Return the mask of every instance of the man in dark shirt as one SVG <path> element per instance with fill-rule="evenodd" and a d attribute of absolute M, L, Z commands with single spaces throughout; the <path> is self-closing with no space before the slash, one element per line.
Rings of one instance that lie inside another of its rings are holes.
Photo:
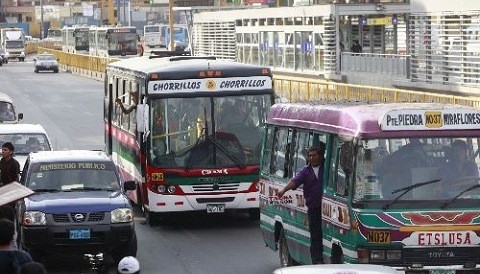
<path fill-rule="evenodd" d="M 310 249 L 312 264 L 319 264 L 323 263 L 322 221 L 321 212 L 321 204 L 323 192 L 324 153 L 325 151 L 325 145 L 321 142 L 320 145 L 309 148 L 307 152 L 308 161 L 308 165 L 302 168 L 296 175 L 283 189 L 278 192 L 278 197 L 281 198 L 286 191 L 294 189 L 303 184 L 303 189 L 307 210 L 311 242 Z"/>
<path fill-rule="evenodd" d="M 13 157 L 14 148 L 13 143 L 7 142 L 2 145 L 2 157 L 0 161 L 0 185 L 5 185 L 15 181 L 19 181 L 20 167 L 18 162 Z"/>
<path fill-rule="evenodd" d="M 13 238 L 15 227 L 13 222 L 7 219 L 0 219 L 0 272 L 3 274 L 14 274 L 19 273 L 20 267 L 24 264 L 33 261 L 30 255 L 24 251 L 14 250 L 11 249 L 11 242 Z"/>

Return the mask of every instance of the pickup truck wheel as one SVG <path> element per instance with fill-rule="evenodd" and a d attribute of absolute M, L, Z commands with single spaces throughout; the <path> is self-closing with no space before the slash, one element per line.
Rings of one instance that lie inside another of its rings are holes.
<path fill-rule="evenodd" d="M 131 242 L 129 244 L 122 246 L 118 248 L 112 252 L 112 256 L 114 260 L 116 265 L 118 265 L 119 261 L 123 258 L 127 256 L 131 256 L 135 257 L 137 253 L 137 241 L 136 234 L 134 231 Z"/>

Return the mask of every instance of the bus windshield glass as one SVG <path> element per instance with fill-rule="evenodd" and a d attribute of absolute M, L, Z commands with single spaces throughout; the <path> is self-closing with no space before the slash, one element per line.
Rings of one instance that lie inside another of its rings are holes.
<path fill-rule="evenodd" d="M 131 32 L 133 33 L 117 32 L 119 33 L 110 33 L 109 36 L 109 50 L 132 50 L 132 51 L 136 50 L 137 42 L 137 40 L 136 33 Z"/>
<path fill-rule="evenodd" d="M 479 169 L 480 159 L 478 154 L 480 139 L 474 138 L 457 136 L 459 137 L 412 138 L 378 139 L 363 140 L 357 149 L 354 191 L 354 200 L 361 201 L 395 200 L 396 203 L 428 200 L 471 199 L 480 199 L 480 188 Z"/>
<path fill-rule="evenodd" d="M 159 33 L 160 31 L 160 26 L 145 26 L 144 31 L 144 33 Z"/>
<path fill-rule="evenodd" d="M 152 150 L 150 154 L 152 163 L 157 166 L 173 168 L 207 168 L 244 166 L 258 164 L 260 155 L 261 130 L 265 120 L 266 112 L 270 106 L 270 95 L 260 95 L 216 97 L 179 98 L 157 99 L 153 100 L 151 112 L 151 131 L 150 138 Z"/>
<path fill-rule="evenodd" d="M 88 47 L 89 45 L 88 29 L 84 30 L 75 30 L 74 34 L 75 38 L 75 46 L 78 47 Z"/>
<path fill-rule="evenodd" d="M 24 42 L 19 40 L 15 41 L 8 41 L 7 39 L 6 44 L 7 48 L 23 48 L 24 46 Z"/>

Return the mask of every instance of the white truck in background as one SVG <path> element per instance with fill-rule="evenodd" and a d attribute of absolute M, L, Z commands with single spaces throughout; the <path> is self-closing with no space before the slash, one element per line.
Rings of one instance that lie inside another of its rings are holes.
<path fill-rule="evenodd" d="M 25 59 L 25 36 L 24 32 L 22 28 L 2 28 L 0 31 L 0 47 L 2 51 L 4 51 L 7 61 L 11 59 L 17 59 L 22 63 Z"/>

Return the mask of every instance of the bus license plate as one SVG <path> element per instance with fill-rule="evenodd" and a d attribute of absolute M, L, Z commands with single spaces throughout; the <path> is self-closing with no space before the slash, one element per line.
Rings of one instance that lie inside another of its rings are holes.
<path fill-rule="evenodd" d="M 90 239 L 90 229 L 73 229 L 69 231 L 70 233 L 70 239 Z"/>
<path fill-rule="evenodd" d="M 224 213 L 225 209 L 225 205 L 223 204 L 207 204 L 206 210 L 207 208 L 207 213 Z"/>

